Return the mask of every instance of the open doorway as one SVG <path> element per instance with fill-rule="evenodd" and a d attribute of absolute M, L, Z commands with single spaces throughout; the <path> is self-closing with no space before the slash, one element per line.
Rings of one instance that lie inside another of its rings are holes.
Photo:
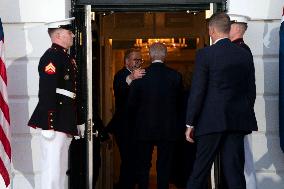
<path fill-rule="evenodd" d="M 103 95 L 102 102 L 102 116 L 105 123 L 109 122 L 114 112 L 114 98 L 112 85 L 114 76 L 124 65 L 124 54 L 126 49 L 136 47 L 141 49 L 142 56 L 145 61 L 142 67 L 146 67 L 150 65 L 148 50 L 149 45 L 154 42 L 159 41 L 166 44 L 168 51 L 168 55 L 165 64 L 181 73 L 183 77 L 184 93 L 187 94 L 189 90 L 194 66 L 195 53 L 198 49 L 210 44 L 206 24 L 206 11 L 189 11 L 187 12 L 150 12 L 145 13 L 133 12 L 113 13 L 107 14 L 103 13 L 99 14 L 100 18 L 101 55 L 103 60 L 102 67 L 102 91 Z M 189 174 L 191 165 L 187 165 L 188 169 L 183 170 L 189 158 L 193 159 L 194 153 L 194 147 L 186 145 L 182 132 L 179 143 L 179 149 L 176 150 L 175 161 L 172 177 L 172 188 L 185 187 L 186 180 Z M 113 170 L 109 170 L 113 172 L 113 183 L 117 183 L 119 176 L 119 167 L 120 163 L 119 152 L 115 141 L 112 150 L 113 159 L 109 164 L 113 163 Z M 152 161 L 152 168 L 150 172 L 150 183 L 152 189 L 156 188 L 156 151 L 154 151 Z M 185 153 L 185 148 L 193 150 Z"/>

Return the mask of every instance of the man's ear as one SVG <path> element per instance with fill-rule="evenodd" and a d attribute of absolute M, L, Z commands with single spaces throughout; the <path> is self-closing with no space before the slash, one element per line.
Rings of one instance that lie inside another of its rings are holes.
<path fill-rule="evenodd" d="M 210 37 L 213 33 L 214 35 L 215 30 L 214 32 L 214 27 L 210 27 L 210 25 L 208 30 Z"/>
<path fill-rule="evenodd" d="M 238 32 L 240 31 L 240 26 L 238 24 L 234 24 L 234 30 Z M 232 29 L 232 26 L 231 27 Z"/>
<path fill-rule="evenodd" d="M 52 34 L 52 38 L 56 39 L 60 38 L 60 35 L 58 31 L 57 31 Z"/>
<path fill-rule="evenodd" d="M 128 66 L 129 64 L 129 59 L 126 59 L 125 62 L 125 66 Z"/>
<path fill-rule="evenodd" d="M 54 34 L 57 36 L 54 36 L 58 39 L 61 38 L 62 33 L 62 29 L 60 29 Z"/>

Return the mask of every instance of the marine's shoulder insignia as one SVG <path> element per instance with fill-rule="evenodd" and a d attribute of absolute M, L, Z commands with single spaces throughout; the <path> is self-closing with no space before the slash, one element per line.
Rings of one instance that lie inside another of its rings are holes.
<path fill-rule="evenodd" d="M 56 72 L 56 68 L 52 62 L 51 62 L 46 66 L 45 67 L 45 73 L 49 74 L 50 75 L 57 73 Z"/>

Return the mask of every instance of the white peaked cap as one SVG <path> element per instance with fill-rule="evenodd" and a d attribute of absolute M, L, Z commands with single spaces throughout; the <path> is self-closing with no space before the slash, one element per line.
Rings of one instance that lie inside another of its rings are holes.
<path fill-rule="evenodd" d="M 230 18 L 231 22 L 240 23 L 248 23 L 248 19 L 249 21 L 250 19 L 248 16 L 235 14 L 228 14 Z"/>
<path fill-rule="evenodd" d="M 63 20 L 48 22 L 44 24 L 47 25 L 48 28 L 61 28 L 65 29 L 64 25 L 65 26 L 67 26 L 72 24 L 72 21 L 76 18 L 74 17 L 70 17 L 72 18 L 68 18 Z"/>

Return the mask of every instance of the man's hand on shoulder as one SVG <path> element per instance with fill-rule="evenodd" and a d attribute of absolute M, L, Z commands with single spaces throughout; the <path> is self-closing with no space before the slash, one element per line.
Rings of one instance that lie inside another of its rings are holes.
<path fill-rule="evenodd" d="M 138 68 L 140 69 L 137 69 L 133 71 L 132 72 L 131 74 L 127 76 L 126 81 L 128 84 L 129 86 L 133 80 L 139 79 L 141 78 L 146 74 L 145 69 Z"/>
<path fill-rule="evenodd" d="M 131 80 L 133 80 L 141 78 L 144 76 L 146 72 L 145 73 L 145 69 L 141 69 L 141 68 L 135 70 L 129 75 Z"/>

